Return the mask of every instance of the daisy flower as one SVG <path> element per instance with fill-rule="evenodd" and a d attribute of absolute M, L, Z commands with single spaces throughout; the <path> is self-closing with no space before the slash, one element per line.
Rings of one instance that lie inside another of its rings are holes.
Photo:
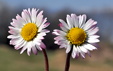
<path fill-rule="evenodd" d="M 85 53 L 88 53 L 90 57 L 90 52 L 88 51 L 96 50 L 97 48 L 96 49 L 97 44 L 95 43 L 99 42 L 99 35 L 95 34 L 99 31 L 98 27 L 96 27 L 97 22 L 91 19 L 89 19 L 86 23 L 86 15 L 84 15 L 86 14 L 77 16 L 74 14 L 70 14 L 72 15 L 67 15 L 66 19 L 67 23 L 61 19 L 58 20 L 61 22 L 59 25 L 62 30 L 54 29 L 53 34 L 58 36 L 54 38 L 55 40 L 55 42 L 53 43 L 60 45 L 59 49 L 60 48 L 66 48 L 66 53 L 69 53 L 71 50 L 72 48 L 72 52 L 71 54 L 73 58 L 78 58 L 79 54 L 80 53 L 83 59 L 84 57 L 85 59 Z"/>
<path fill-rule="evenodd" d="M 45 37 L 47 32 L 48 34 L 49 30 L 45 29 L 48 25 L 49 26 L 50 23 L 46 23 L 47 19 L 48 18 L 44 18 L 43 20 L 43 11 L 40 11 L 39 13 L 39 9 L 37 10 L 33 8 L 31 9 L 33 10 L 27 9 L 29 10 L 24 9 L 21 14 L 21 16 L 17 14 L 16 19 L 12 19 L 12 22 L 10 24 L 13 26 L 9 26 L 9 30 L 10 29 L 8 32 L 12 35 L 9 35 L 7 38 L 11 39 L 10 42 L 11 45 L 14 45 L 15 49 L 17 50 L 21 48 L 22 48 L 20 54 L 22 54 L 27 48 L 27 53 L 30 57 L 31 51 L 32 49 L 32 51 L 36 56 L 37 52 L 37 49 L 41 51 L 41 50 L 46 48 L 45 44 L 42 42 L 42 39 L 44 39 L 44 35 Z"/>

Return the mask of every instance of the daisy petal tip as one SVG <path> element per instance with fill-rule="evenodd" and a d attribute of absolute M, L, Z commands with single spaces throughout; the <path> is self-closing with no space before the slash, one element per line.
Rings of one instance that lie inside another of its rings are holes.
<path fill-rule="evenodd" d="M 74 57 L 77 59 L 78 59 L 79 56 Z"/>
<path fill-rule="evenodd" d="M 29 51 L 28 55 L 29 57 L 31 53 Z"/>
<path fill-rule="evenodd" d="M 86 14 L 81 15 L 84 17 L 86 17 Z"/>
<path fill-rule="evenodd" d="M 85 56 L 82 56 L 82 59 L 85 59 Z"/>
<path fill-rule="evenodd" d="M 39 53 L 36 52 L 33 54 L 37 55 Z"/>
<path fill-rule="evenodd" d="M 56 35 L 53 31 L 52 34 L 52 35 Z"/>
<path fill-rule="evenodd" d="M 23 52 L 20 52 L 21 55 Z"/>
<path fill-rule="evenodd" d="M 57 26 L 62 27 L 64 25 L 61 23 Z"/>
<path fill-rule="evenodd" d="M 44 49 L 46 49 L 46 45 L 43 43 L 41 43 L 40 47 Z"/>
<path fill-rule="evenodd" d="M 91 57 L 91 55 L 89 51 L 87 52 L 90 57 Z"/>

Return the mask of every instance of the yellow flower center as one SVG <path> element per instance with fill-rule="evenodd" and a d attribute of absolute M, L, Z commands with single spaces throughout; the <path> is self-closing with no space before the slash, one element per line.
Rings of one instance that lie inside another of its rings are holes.
<path fill-rule="evenodd" d="M 76 27 L 75 28 L 71 28 L 69 32 L 67 34 L 67 38 L 71 43 L 72 44 L 77 45 L 81 45 L 83 42 L 84 44 L 84 42 L 86 38 L 86 34 L 84 30 L 80 28 Z"/>
<path fill-rule="evenodd" d="M 31 23 L 27 23 L 29 24 L 25 24 L 21 31 L 21 36 L 22 36 L 24 40 L 29 41 L 34 39 L 37 34 L 38 29 L 36 25 L 37 24 Z"/>

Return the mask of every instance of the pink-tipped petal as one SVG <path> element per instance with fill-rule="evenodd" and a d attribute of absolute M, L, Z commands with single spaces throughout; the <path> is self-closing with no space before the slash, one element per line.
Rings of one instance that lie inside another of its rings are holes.
<path fill-rule="evenodd" d="M 43 29 L 41 32 L 49 33 L 50 31 L 46 29 Z"/>
<path fill-rule="evenodd" d="M 99 29 L 100 28 L 96 27 L 94 28 L 93 28 L 88 31 L 88 35 L 92 35 L 96 34 L 99 30 Z"/>
<path fill-rule="evenodd" d="M 91 57 L 91 55 L 89 51 L 87 52 L 90 57 Z"/>
<path fill-rule="evenodd" d="M 44 49 L 46 49 L 46 47 L 44 43 L 42 41 L 40 47 Z"/>
<path fill-rule="evenodd" d="M 51 24 L 49 23 L 45 23 L 44 26 L 45 29 L 47 27 Z"/>
<path fill-rule="evenodd" d="M 29 48 L 27 48 L 27 53 L 30 57 L 31 51 L 31 47 Z"/>
<path fill-rule="evenodd" d="M 12 37 L 12 39 L 19 38 L 21 36 L 19 35 L 15 36 L 17 35 L 9 35 L 7 38 L 11 39 Z"/>
<path fill-rule="evenodd" d="M 64 27 L 62 23 L 59 24 L 59 25 L 62 30 L 66 32 L 68 31 L 68 29 Z"/>
<path fill-rule="evenodd" d="M 63 36 L 66 36 L 67 33 L 63 31 L 56 29 L 54 31 Z"/>
<path fill-rule="evenodd" d="M 40 51 L 42 51 L 42 48 L 38 45 L 36 45 L 36 48 Z"/>
<path fill-rule="evenodd" d="M 37 51 L 36 47 L 32 47 L 32 50 L 35 55 L 37 55 Z"/>
<path fill-rule="evenodd" d="M 23 40 L 23 41 L 18 44 L 14 46 L 17 51 L 19 49 L 26 45 L 26 41 Z"/>
<path fill-rule="evenodd" d="M 48 18 L 44 18 L 42 21 L 42 25 L 46 23 L 47 19 Z"/>
<path fill-rule="evenodd" d="M 70 29 L 69 28 L 66 22 L 61 19 L 59 19 L 59 20 L 66 29 Z"/>

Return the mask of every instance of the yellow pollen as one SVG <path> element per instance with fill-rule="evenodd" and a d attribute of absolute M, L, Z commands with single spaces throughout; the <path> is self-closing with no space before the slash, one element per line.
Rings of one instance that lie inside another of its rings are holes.
<path fill-rule="evenodd" d="M 67 36 L 67 38 L 71 43 L 72 44 L 77 45 L 81 45 L 83 42 L 84 44 L 84 42 L 86 38 L 86 34 L 84 30 L 80 28 L 76 27 L 75 28 L 71 28 L 67 34 L 66 38 Z"/>
<path fill-rule="evenodd" d="M 34 39 L 37 34 L 38 29 L 36 25 L 37 24 L 31 23 L 27 23 L 29 24 L 25 24 L 21 31 L 21 36 L 22 36 L 24 40 L 29 41 Z"/>

